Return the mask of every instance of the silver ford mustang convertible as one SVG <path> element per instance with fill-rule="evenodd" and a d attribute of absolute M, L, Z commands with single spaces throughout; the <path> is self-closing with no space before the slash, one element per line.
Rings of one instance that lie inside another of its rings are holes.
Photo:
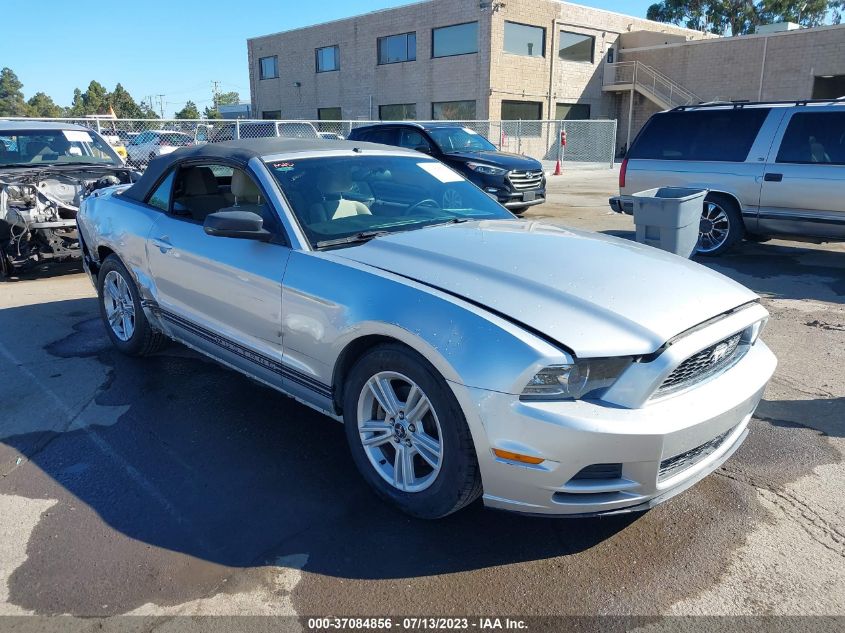
<path fill-rule="evenodd" d="M 265 139 L 194 146 L 154 160 L 137 184 L 97 190 L 83 202 L 78 218 L 85 265 L 98 292 L 102 317 L 115 347 L 129 355 L 146 356 L 173 338 L 344 423 L 353 461 L 376 493 L 412 516 L 442 518 L 482 496 L 486 506 L 532 514 L 579 516 L 645 510 L 691 486 L 723 463 L 745 439 L 749 421 L 775 368 L 776 359 L 759 337 L 768 315 L 751 291 L 697 264 L 622 239 L 516 219 L 481 190 L 444 165 L 420 153 L 358 142 Z"/>

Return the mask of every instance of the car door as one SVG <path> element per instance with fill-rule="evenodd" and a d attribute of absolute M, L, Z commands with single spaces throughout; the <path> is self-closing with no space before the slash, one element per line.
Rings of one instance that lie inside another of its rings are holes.
<path fill-rule="evenodd" d="M 167 212 L 161 215 L 151 231 L 147 246 L 147 256 L 155 290 L 156 309 L 175 337 L 274 386 L 282 387 L 281 368 L 282 349 L 281 320 L 281 283 L 291 251 L 275 212 L 267 203 L 267 198 L 252 176 L 243 170 L 259 193 L 254 201 L 243 195 L 236 202 L 234 193 L 226 188 L 239 168 L 226 163 L 183 163 L 177 166 Z M 219 210 L 255 210 L 262 207 L 266 228 L 275 234 L 270 242 L 207 235 L 203 227 L 204 216 Z"/>
<path fill-rule="evenodd" d="M 762 186 L 758 221 L 761 234 L 782 234 L 822 238 L 845 239 L 845 114 L 840 107 L 827 109 L 809 108 L 796 109 L 784 119 L 767 162 Z"/>
<path fill-rule="evenodd" d="M 145 151 L 146 146 L 152 136 L 152 132 L 143 132 L 133 139 L 133 140 L 127 148 L 127 151 L 131 160 L 138 162 L 142 160 L 142 157 L 146 156 Z"/>

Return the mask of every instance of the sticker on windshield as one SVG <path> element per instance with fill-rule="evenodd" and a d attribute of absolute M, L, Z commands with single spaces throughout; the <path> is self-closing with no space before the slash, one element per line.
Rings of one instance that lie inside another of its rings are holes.
<path fill-rule="evenodd" d="M 477 135 L 479 134 L 475 131 L 471 129 L 464 127 L 463 126 L 462 130 L 467 133 L 473 135 Z"/>
<path fill-rule="evenodd" d="M 462 181 L 462 177 L 443 164 L 438 162 L 422 162 L 417 165 L 443 183 L 458 182 Z"/>
<path fill-rule="evenodd" d="M 290 162 L 278 162 L 273 164 L 273 168 L 279 171 L 290 171 L 294 169 L 294 163 Z"/>
<path fill-rule="evenodd" d="M 68 141 L 73 142 L 91 143 L 92 139 L 89 133 L 85 131 L 77 130 L 63 130 L 63 134 Z"/>

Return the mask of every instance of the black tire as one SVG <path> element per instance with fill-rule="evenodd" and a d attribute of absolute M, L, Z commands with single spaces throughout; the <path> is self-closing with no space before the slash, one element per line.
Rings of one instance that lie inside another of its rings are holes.
<path fill-rule="evenodd" d="M 704 256 L 718 256 L 728 251 L 745 238 L 746 230 L 739 207 L 734 199 L 727 195 L 716 193 L 709 193 L 705 199 L 705 207 L 702 214 L 701 228 L 697 254 Z M 708 211 L 714 208 L 722 210 L 727 220 L 727 236 L 717 244 L 707 247 L 704 229 L 709 228 L 705 224 L 708 220 Z"/>
<path fill-rule="evenodd" d="M 750 242 L 759 243 L 765 243 L 771 241 L 773 238 L 769 236 L 754 234 L 746 232 L 745 239 Z"/>
<path fill-rule="evenodd" d="M 144 356 L 152 354 L 161 349 L 167 343 L 167 338 L 162 332 L 155 330 L 147 320 L 141 305 L 140 296 L 136 285 L 131 275 L 116 255 L 109 255 L 100 267 L 97 286 L 100 312 L 107 333 L 114 346 L 123 353 L 130 356 Z M 107 276 L 110 272 L 114 272 L 121 276 L 128 286 L 134 308 L 134 330 L 131 336 L 126 340 L 121 340 L 110 325 L 106 310 L 104 295 L 104 285 Z"/>
<path fill-rule="evenodd" d="M 353 460 L 362 476 L 380 497 L 411 516 L 424 519 L 441 518 L 459 510 L 477 499 L 482 493 L 481 479 L 474 444 L 463 413 L 453 393 L 436 369 L 414 351 L 399 344 L 385 344 L 372 349 L 356 362 L 346 378 L 343 397 L 344 425 Z M 358 401 L 370 378 L 383 371 L 396 372 L 410 378 L 427 396 L 438 418 L 442 437 L 442 466 L 430 486 L 418 492 L 405 492 L 391 485 L 378 473 L 365 452 L 358 429 Z"/>
<path fill-rule="evenodd" d="M 528 207 L 521 207 L 519 208 L 513 208 L 509 209 L 510 212 L 519 217 L 522 217 L 526 211 L 527 211 Z"/>
<path fill-rule="evenodd" d="M 11 278 L 14 270 L 11 259 L 8 256 L 2 246 L 0 246 L 0 281 L 5 281 Z"/>

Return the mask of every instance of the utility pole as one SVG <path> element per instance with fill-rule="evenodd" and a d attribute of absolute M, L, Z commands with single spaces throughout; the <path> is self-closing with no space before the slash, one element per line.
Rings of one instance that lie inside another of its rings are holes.
<path fill-rule="evenodd" d="M 160 114 L 162 119 L 164 119 L 164 112 L 163 105 L 164 101 L 163 100 L 164 94 L 158 94 L 160 95 L 155 95 L 158 97 L 159 101 Z"/>
<path fill-rule="evenodd" d="M 215 112 L 219 112 L 219 101 L 220 91 L 219 86 L 220 82 L 217 80 L 211 80 L 212 88 L 212 98 L 213 108 Z"/>

